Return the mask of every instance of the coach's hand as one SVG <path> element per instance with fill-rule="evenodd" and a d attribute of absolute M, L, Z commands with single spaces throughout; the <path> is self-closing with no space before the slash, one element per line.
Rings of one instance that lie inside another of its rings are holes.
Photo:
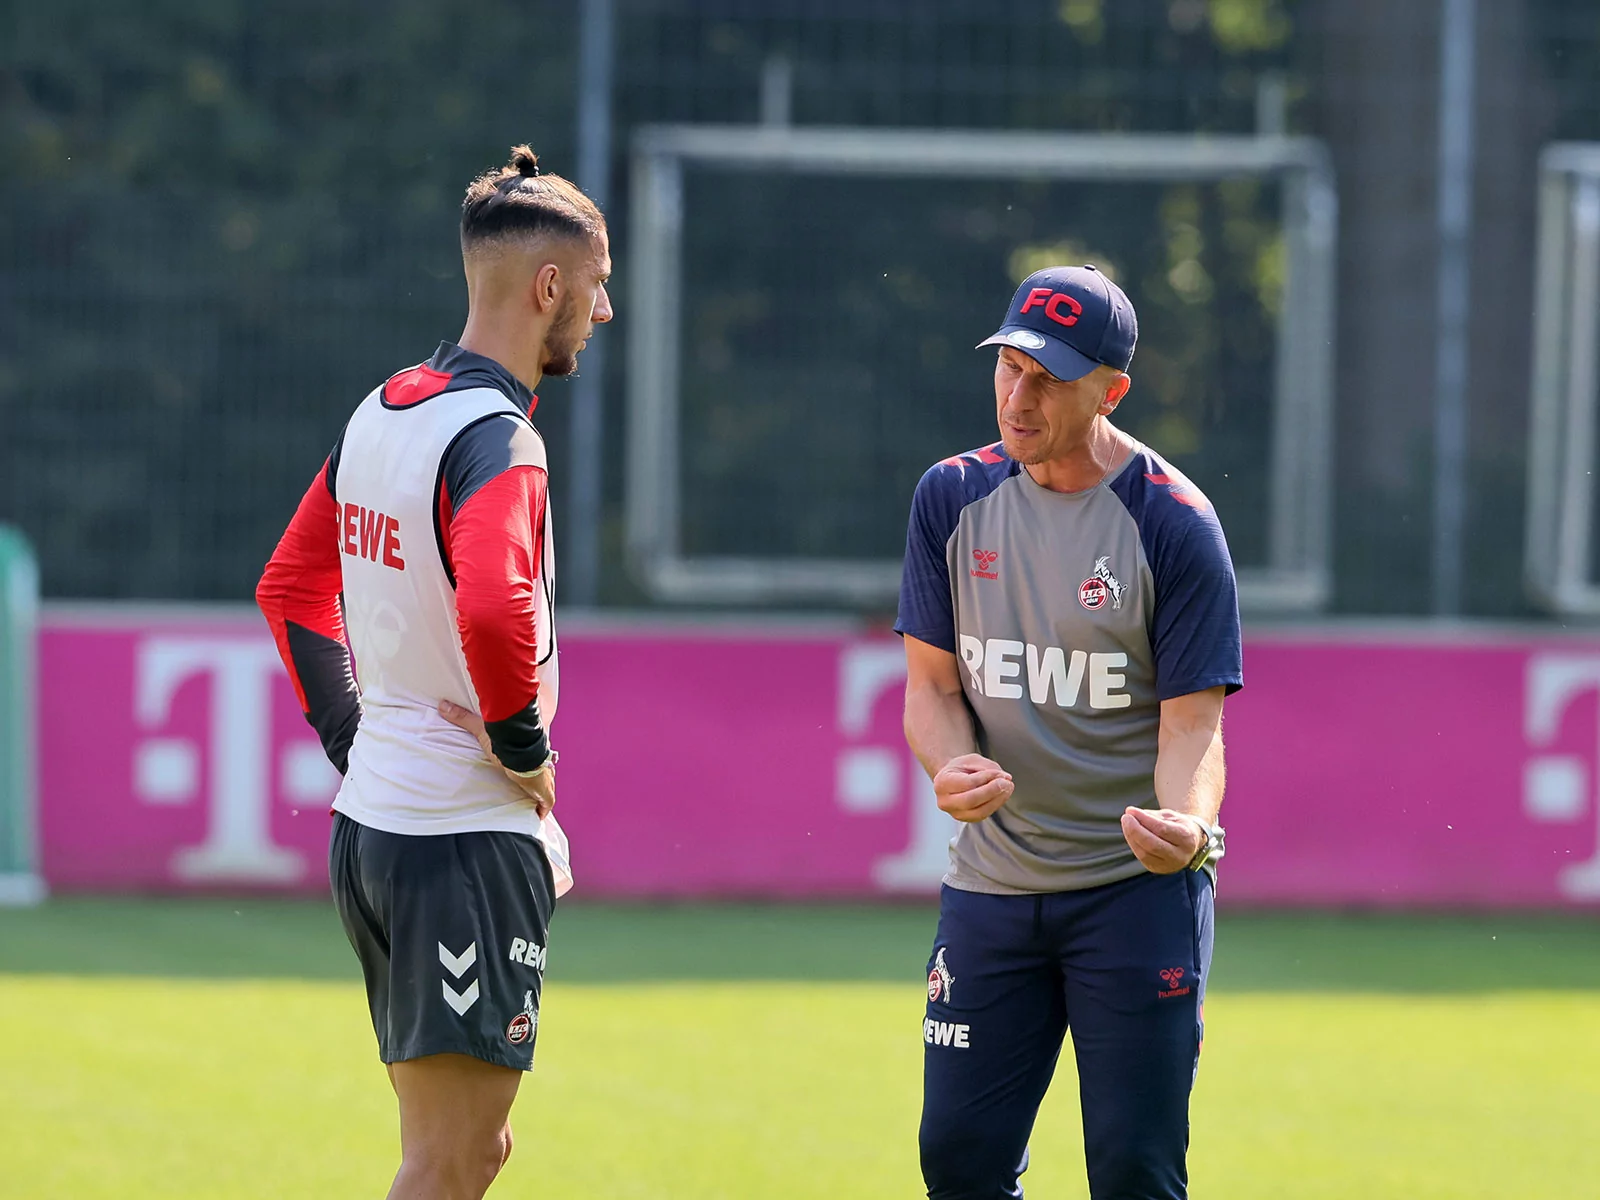
<path fill-rule="evenodd" d="M 944 765 L 933 779 L 938 807 L 960 821 L 967 822 L 981 821 L 999 809 L 1010 797 L 1014 789 L 1013 778 L 997 763 L 975 753 L 958 756 Z"/>
<path fill-rule="evenodd" d="M 1204 836 L 1194 817 L 1170 809 L 1150 810 L 1131 806 L 1126 808 L 1121 820 L 1121 826 L 1126 840 L 1140 863 L 1154 874 L 1171 874 L 1185 869 L 1201 846 Z"/>
<path fill-rule="evenodd" d="M 541 819 L 549 815 L 555 803 L 555 766 L 553 762 L 534 775 L 522 776 L 502 766 L 507 776 L 533 803 L 538 815 Z M 446 721 L 472 734 L 490 761 L 500 762 L 494 752 L 482 718 L 464 707 L 447 700 L 441 700 L 438 710 Z"/>

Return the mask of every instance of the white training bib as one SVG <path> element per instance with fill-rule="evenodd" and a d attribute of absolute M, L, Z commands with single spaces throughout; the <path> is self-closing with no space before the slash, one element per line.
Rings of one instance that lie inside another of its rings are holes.
<path fill-rule="evenodd" d="M 397 834 L 432 835 L 496 830 L 526 833 L 541 840 L 552 867 L 558 896 L 572 886 L 568 840 L 553 816 L 539 820 L 529 800 L 470 734 L 444 720 L 437 707 L 445 699 L 481 712 L 462 648 L 453 583 L 444 562 L 437 504 L 442 464 L 448 449 L 463 431 L 482 420 L 512 420 L 533 428 L 513 402 L 497 389 L 482 387 L 444 392 L 406 406 L 388 405 L 380 387 L 364 400 L 346 427 L 335 478 L 346 620 L 360 689 L 361 717 L 334 809 L 364 825 Z M 540 710 L 547 725 L 554 720 L 560 691 L 552 605 L 554 573 L 553 524 L 547 509 L 536 611 Z M 546 468 L 540 439 L 538 467 Z"/>

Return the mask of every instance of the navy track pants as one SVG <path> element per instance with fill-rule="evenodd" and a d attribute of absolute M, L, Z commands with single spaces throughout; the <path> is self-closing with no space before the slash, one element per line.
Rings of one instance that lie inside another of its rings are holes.
<path fill-rule="evenodd" d="M 997 1200 L 1024 1195 L 1018 1176 L 1026 1169 L 1029 1137 L 1068 1029 L 1077 1061 L 1090 1192 L 1093 1200 L 1182 1200 L 1187 1194 L 1188 1105 L 1202 1038 L 1202 1004 L 1213 944 L 1212 883 L 1206 874 L 1186 871 L 1170 875 L 1148 875 L 1078 892 L 998 896 L 943 887 L 938 931 L 929 964 L 920 1154 L 929 1200 Z"/>

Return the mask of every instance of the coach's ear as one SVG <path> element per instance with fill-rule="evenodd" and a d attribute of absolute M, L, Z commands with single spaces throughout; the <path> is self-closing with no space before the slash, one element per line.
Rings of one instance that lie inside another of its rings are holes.
<path fill-rule="evenodd" d="M 1114 412 L 1131 387 L 1131 378 L 1126 373 L 1117 372 L 1114 378 L 1110 381 L 1098 411 L 1103 416 L 1109 416 Z"/>

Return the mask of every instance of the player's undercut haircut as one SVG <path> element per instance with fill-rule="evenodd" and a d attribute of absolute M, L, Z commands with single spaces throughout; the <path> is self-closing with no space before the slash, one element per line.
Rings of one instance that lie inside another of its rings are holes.
<path fill-rule="evenodd" d="M 540 173 L 537 157 L 528 145 L 513 146 L 507 165 L 480 175 L 468 186 L 462 206 L 461 237 L 463 251 L 490 241 L 520 236 L 552 235 L 575 238 L 593 238 L 605 231 L 605 219 L 596 205 L 574 184 L 561 176 Z"/>

